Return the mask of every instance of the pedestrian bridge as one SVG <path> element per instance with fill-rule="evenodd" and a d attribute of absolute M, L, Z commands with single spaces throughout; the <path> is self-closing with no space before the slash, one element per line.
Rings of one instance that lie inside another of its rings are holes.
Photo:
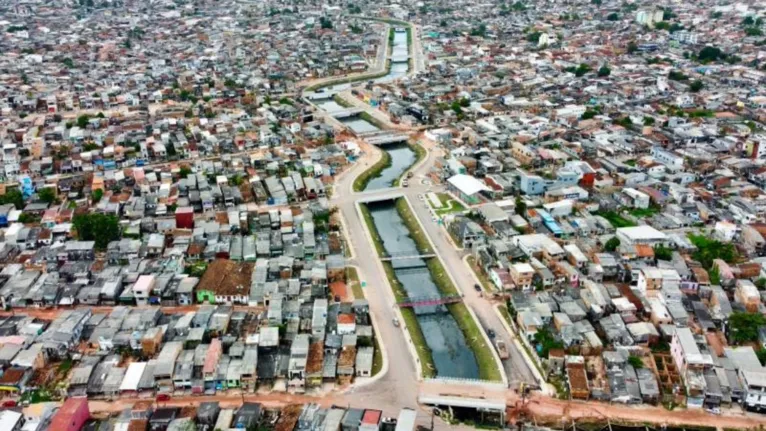
<path fill-rule="evenodd" d="M 383 145 L 403 142 L 407 142 L 409 139 L 409 135 L 403 133 L 389 132 L 391 133 L 382 134 L 374 136 L 364 136 L 364 139 L 370 144 L 379 146 Z"/>
<path fill-rule="evenodd" d="M 426 296 L 410 297 L 398 302 L 398 305 L 403 308 L 413 308 L 427 306 L 432 306 L 448 304 L 460 302 L 462 301 L 462 296 L 458 294 L 452 294 L 454 295 L 434 296 Z"/>
<path fill-rule="evenodd" d="M 425 253 L 419 254 L 416 252 L 399 252 L 401 253 L 386 254 L 381 257 L 381 261 L 390 261 L 412 259 L 421 259 L 432 258 L 437 255 L 433 253 Z"/>
<path fill-rule="evenodd" d="M 359 115 L 365 111 L 361 108 L 349 108 L 347 109 L 329 112 L 329 115 L 337 119 L 347 118 L 352 117 Z"/>

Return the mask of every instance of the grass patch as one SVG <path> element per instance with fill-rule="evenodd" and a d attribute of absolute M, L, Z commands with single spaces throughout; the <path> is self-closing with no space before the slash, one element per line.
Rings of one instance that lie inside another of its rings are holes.
<path fill-rule="evenodd" d="M 406 227 L 408 228 L 410 236 L 414 241 L 419 252 L 425 254 L 432 253 L 433 251 L 426 235 L 408 204 L 407 200 L 400 198 L 396 200 L 396 208 Z"/>
<path fill-rule="evenodd" d="M 501 381 L 502 377 L 495 361 L 492 351 L 493 347 L 488 345 L 482 332 L 483 331 L 476 323 L 465 304 L 461 303 L 455 303 L 447 306 L 447 307 L 465 336 L 467 342 L 474 354 L 478 363 L 480 380 Z"/>
<path fill-rule="evenodd" d="M 491 281 L 487 277 L 479 266 L 474 256 L 468 256 L 467 261 L 470 267 L 476 276 L 479 280 L 481 285 L 485 292 L 491 292 L 495 290 L 493 285 Z"/>
<path fill-rule="evenodd" d="M 347 284 L 351 287 L 355 299 L 363 299 L 365 296 L 362 289 L 360 281 L 358 275 L 357 269 L 353 267 L 346 267 L 346 280 Z"/>
<path fill-rule="evenodd" d="M 35 390 L 27 391 L 20 397 L 20 403 L 26 403 L 33 404 L 52 401 L 53 397 L 50 391 L 44 388 Z"/>
<path fill-rule="evenodd" d="M 365 121 L 373 125 L 379 129 L 386 129 L 386 126 L 381 122 L 376 119 L 371 115 L 367 112 L 361 112 L 359 115 L 360 118 Z"/>
<path fill-rule="evenodd" d="M 651 206 L 648 208 L 635 208 L 630 210 L 629 213 L 633 216 L 639 218 L 651 217 L 662 210 L 658 207 Z"/>
<path fill-rule="evenodd" d="M 416 143 L 408 143 L 409 148 L 415 153 L 416 157 L 414 161 L 411 166 L 407 169 L 394 181 L 393 186 L 396 187 L 400 186 L 401 181 L 402 181 L 414 166 L 415 166 L 426 157 L 427 151 L 420 144 Z"/>
<path fill-rule="evenodd" d="M 427 344 L 423 333 L 413 309 L 404 308 L 400 310 L 405 327 L 409 333 L 417 353 L 421 368 L 421 373 L 424 378 L 430 378 L 435 376 L 435 368 L 431 351 Z M 364 204 L 359 204 L 364 219 L 368 230 L 373 240 L 373 243 L 379 256 L 384 255 L 384 250 L 381 238 L 375 225 L 368 207 Z M 407 295 L 398 279 L 393 271 L 393 267 L 390 262 L 382 262 L 387 278 L 397 301 L 403 300 Z"/>
<path fill-rule="evenodd" d="M 449 194 L 445 193 L 438 193 L 437 196 L 443 206 L 439 208 L 435 208 L 430 200 L 428 200 L 429 205 L 433 208 L 437 216 L 442 216 L 454 213 L 460 213 L 465 212 L 466 208 L 463 204 L 449 196 Z"/>
<path fill-rule="evenodd" d="M 343 77 L 325 82 L 316 84 L 306 87 L 304 91 L 309 92 L 314 92 L 320 89 L 342 84 L 371 80 L 383 77 L 389 74 L 391 66 L 390 60 L 388 60 L 385 67 L 381 72 L 375 73 L 363 73 L 359 75 L 348 77 L 350 76 Z"/>
<path fill-rule="evenodd" d="M 58 372 L 65 375 L 71 370 L 73 366 L 73 362 L 71 358 L 67 358 L 59 364 L 58 368 Z"/>
<path fill-rule="evenodd" d="M 630 227 L 636 226 L 636 224 L 631 221 L 626 219 L 616 212 L 614 211 L 598 211 L 593 214 L 598 215 L 603 217 L 611 223 L 615 228 Z"/>
<path fill-rule="evenodd" d="M 333 95 L 333 101 L 337 104 L 345 108 L 351 108 L 353 105 L 338 94 Z"/>
<path fill-rule="evenodd" d="M 383 359 L 382 352 L 380 346 L 378 337 L 376 336 L 373 341 L 374 341 L 374 353 L 372 371 L 372 376 L 376 375 L 382 370 L 383 364 Z"/>
<path fill-rule="evenodd" d="M 368 169 L 361 174 L 354 180 L 353 189 L 356 193 L 365 190 L 370 181 L 375 178 L 381 176 L 383 170 L 391 166 L 392 162 L 391 156 L 388 152 L 381 150 L 383 154 L 382 158 Z"/>
<path fill-rule="evenodd" d="M 480 378 L 484 380 L 501 381 L 501 375 L 493 356 L 492 351 L 493 347 L 487 344 L 480 328 L 463 302 L 449 305 L 447 307 L 463 333 L 468 344 L 475 356 L 479 368 Z M 431 248 L 425 233 L 421 228 L 419 224 L 405 199 L 399 198 L 396 202 L 396 209 L 410 232 L 410 236 L 415 242 L 420 253 L 430 253 Z M 442 295 L 460 294 L 458 290 L 454 285 L 447 272 L 438 258 L 427 259 L 427 264 L 432 280 Z"/>

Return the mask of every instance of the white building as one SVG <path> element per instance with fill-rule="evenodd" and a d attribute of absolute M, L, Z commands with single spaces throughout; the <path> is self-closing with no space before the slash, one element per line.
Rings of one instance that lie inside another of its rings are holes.
<path fill-rule="evenodd" d="M 642 192 L 632 188 L 623 188 L 622 193 L 626 195 L 631 203 L 631 206 L 634 208 L 645 209 L 649 207 L 650 201 L 650 196 Z"/>
<path fill-rule="evenodd" d="M 684 161 L 683 157 L 659 147 L 653 147 L 651 150 L 651 156 L 659 163 L 663 164 L 668 168 L 672 170 L 679 170 L 683 168 Z"/>
<path fill-rule="evenodd" d="M 666 234 L 648 225 L 641 226 L 618 228 L 616 231 L 617 238 L 624 244 L 644 244 L 652 246 L 663 244 L 664 245 L 668 243 L 668 238 Z"/>

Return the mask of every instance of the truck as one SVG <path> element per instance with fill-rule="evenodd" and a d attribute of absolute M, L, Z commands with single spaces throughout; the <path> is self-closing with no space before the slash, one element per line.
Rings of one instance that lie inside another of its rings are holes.
<path fill-rule="evenodd" d="M 496 342 L 496 346 L 498 353 L 499 357 L 502 359 L 508 359 L 510 356 L 509 352 L 506 345 L 504 341 L 499 340 L 497 341 Z"/>

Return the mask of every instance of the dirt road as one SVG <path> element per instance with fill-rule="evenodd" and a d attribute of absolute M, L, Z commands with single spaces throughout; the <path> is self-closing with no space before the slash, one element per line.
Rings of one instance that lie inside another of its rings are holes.
<path fill-rule="evenodd" d="M 712 426 L 721 429 L 747 429 L 758 428 L 766 425 L 766 416 L 753 413 L 735 413 L 729 410 L 720 415 L 714 415 L 701 410 L 676 409 L 671 411 L 664 408 L 645 405 L 632 406 L 580 401 L 565 401 L 539 395 L 532 395 L 531 399 L 527 402 L 525 410 L 540 423 L 559 424 L 569 424 L 573 421 L 585 420 L 590 422 L 610 420 L 615 423 L 622 422 L 647 423 L 659 425 L 685 425 Z M 513 417 L 516 413 L 513 407 L 518 400 L 517 396 L 509 397 L 509 417 Z M 510 398 L 513 398 L 513 405 Z"/>
<path fill-rule="evenodd" d="M 0 311 L 0 316 L 21 315 L 25 315 L 44 320 L 54 320 L 63 312 L 68 310 L 83 309 L 89 309 L 95 314 L 99 313 L 108 314 L 112 312 L 115 307 L 111 306 L 99 306 L 77 305 L 77 306 L 66 308 L 45 309 L 37 308 L 18 308 L 7 311 Z M 139 309 L 159 309 L 165 314 L 178 314 L 198 311 L 203 304 L 195 304 L 197 305 L 179 306 L 141 306 L 137 307 L 133 306 L 128 307 L 132 310 Z M 256 313 L 264 311 L 264 307 L 234 306 L 234 311 L 246 311 Z"/>

